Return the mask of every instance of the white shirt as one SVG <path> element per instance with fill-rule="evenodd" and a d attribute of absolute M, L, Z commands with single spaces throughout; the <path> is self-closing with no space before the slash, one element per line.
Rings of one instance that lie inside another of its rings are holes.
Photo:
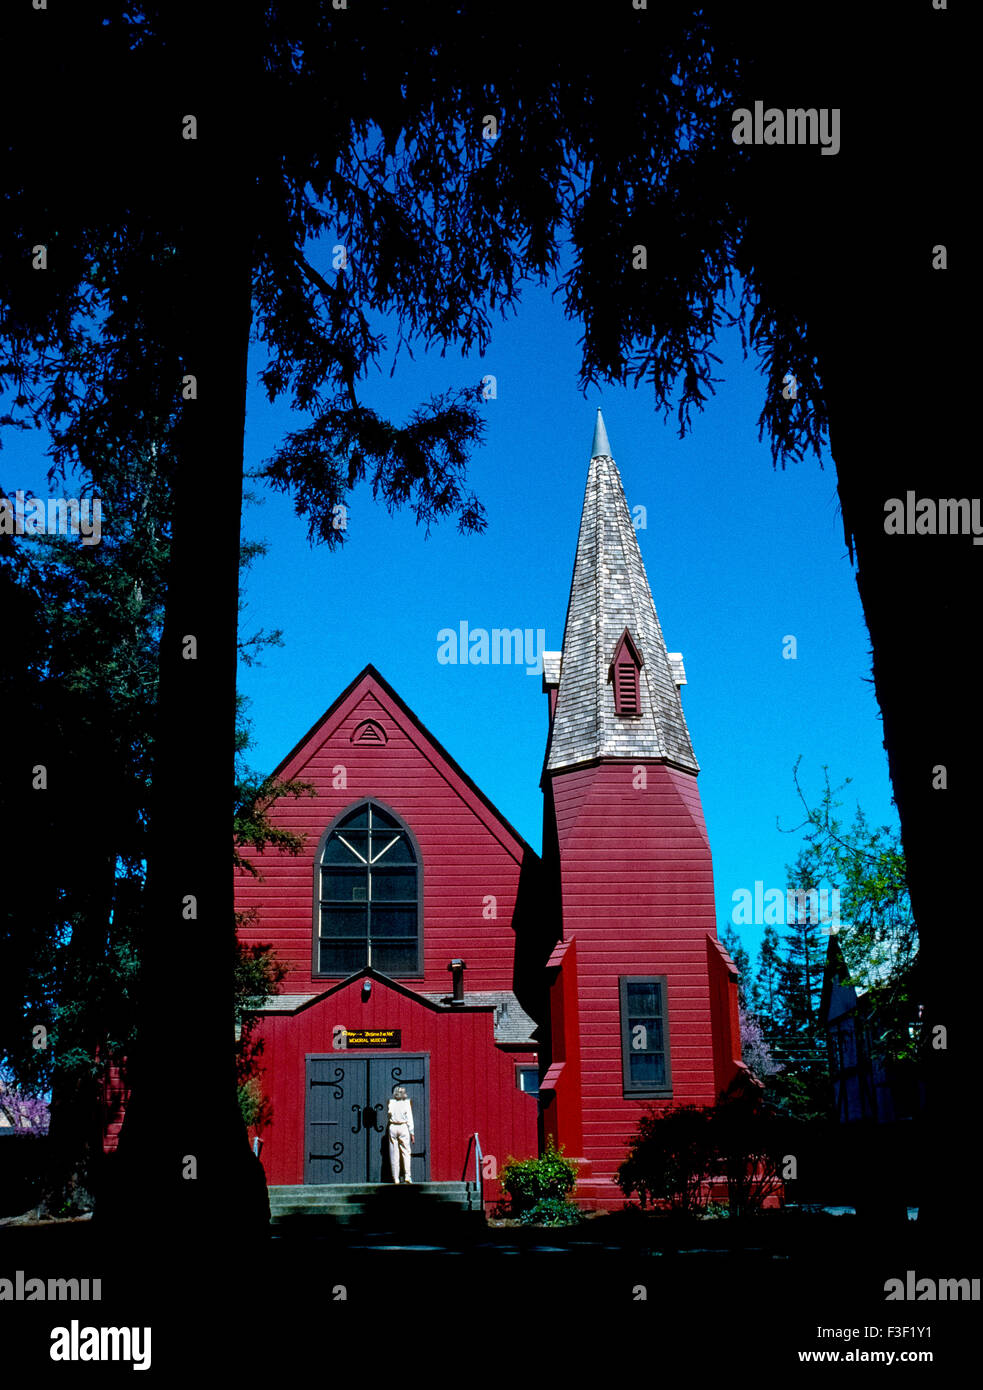
<path fill-rule="evenodd" d="M 413 1120 L 411 1103 L 408 1099 L 402 1100 L 390 1099 L 388 1103 L 388 1118 L 390 1123 L 407 1123 L 411 1134 L 413 1134 Z"/>

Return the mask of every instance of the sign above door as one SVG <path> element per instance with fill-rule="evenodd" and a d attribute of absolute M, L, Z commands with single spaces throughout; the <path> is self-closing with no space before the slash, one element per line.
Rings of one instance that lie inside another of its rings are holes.
<path fill-rule="evenodd" d="M 399 1048 L 401 1044 L 401 1029 L 348 1029 L 346 1037 L 348 1049 L 363 1048 Z"/>

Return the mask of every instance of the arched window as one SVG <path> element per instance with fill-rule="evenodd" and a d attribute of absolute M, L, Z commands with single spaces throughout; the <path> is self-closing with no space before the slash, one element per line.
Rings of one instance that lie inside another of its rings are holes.
<path fill-rule="evenodd" d="M 332 829 L 323 846 L 318 873 L 318 928 L 315 944 L 315 974 L 344 977 L 368 965 L 388 975 L 417 975 L 422 973 L 420 954 L 420 875 L 416 852 L 409 832 L 397 818 L 376 803 L 368 801 L 345 814 Z"/>

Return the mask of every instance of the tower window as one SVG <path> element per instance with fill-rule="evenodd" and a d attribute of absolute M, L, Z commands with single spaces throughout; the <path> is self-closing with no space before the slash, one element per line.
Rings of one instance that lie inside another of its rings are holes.
<path fill-rule="evenodd" d="M 609 683 L 613 684 L 616 715 L 628 717 L 641 715 L 640 686 L 640 670 L 643 664 L 643 658 L 626 627 L 616 648 L 609 672 Z"/>
<path fill-rule="evenodd" d="M 624 1091 L 626 1095 L 671 1096 L 671 1081 L 665 976 L 644 976 L 640 977 L 619 977 L 620 1012 Z"/>
<path fill-rule="evenodd" d="M 388 975 L 415 975 L 420 973 L 419 893 L 420 877 L 416 851 L 409 832 L 396 817 L 371 800 L 351 809 L 337 822 L 324 842 L 318 869 L 318 928 L 315 941 L 315 974 L 345 977 L 368 965 Z"/>

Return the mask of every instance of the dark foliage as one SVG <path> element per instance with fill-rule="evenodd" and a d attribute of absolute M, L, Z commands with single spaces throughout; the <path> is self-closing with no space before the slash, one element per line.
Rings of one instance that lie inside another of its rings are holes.
<path fill-rule="evenodd" d="M 736 1216 L 759 1212 L 768 1198 L 782 1198 L 781 1177 L 784 1159 L 790 1152 L 794 1126 L 770 1106 L 763 1106 L 756 1095 L 742 1094 L 723 1098 L 714 1107 L 674 1106 L 660 1113 L 651 1108 L 641 1116 L 627 1156 L 618 1171 L 617 1182 L 627 1197 L 637 1192 L 642 1208 L 653 1205 L 679 1215 L 697 1215 L 706 1211 L 713 1177 L 726 1179 L 729 1214 Z"/>
<path fill-rule="evenodd" d="M 708 1199 L 708 1181 L 713 1172 L 715 1155 L 712 1141 L 710 1109 L 681 1104 L 660 1113 L 651 1108 L 640 1117 L 636 1133 L 631 1139 L 627 1157 L 618 1169 L 616 1180 L 627 1197 L 637 1191 L 643 1209 L 652 1204 L 666 1206 L 670 1212 L 685 1215 L 697 1214 L 705 1210 Z"/>

